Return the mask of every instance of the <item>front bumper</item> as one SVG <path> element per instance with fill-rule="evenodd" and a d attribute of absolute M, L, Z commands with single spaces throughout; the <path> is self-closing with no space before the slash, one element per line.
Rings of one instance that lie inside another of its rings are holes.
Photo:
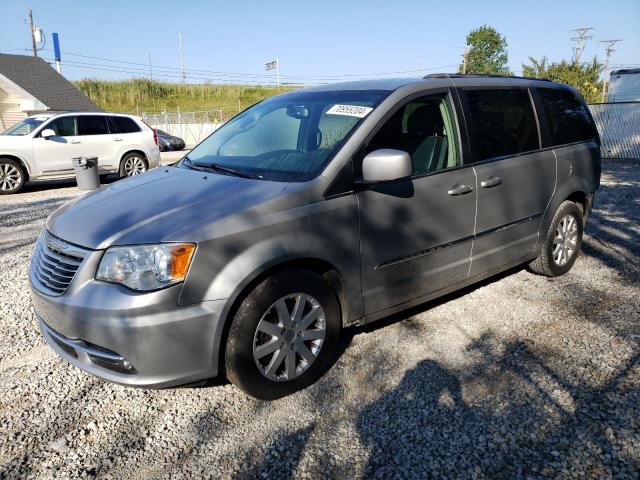
<path fill-rule="evenodd" d="M 189 383 L 218 375 L 218 348 L 221 329 L 220 320 L 225 301 L 208 301 L 185 306 L 177 305 L 182 283 L 156 292 L 138 293 L 121 286 L 93 280 L 93 274 L 101 252 L 95 252 L 86 258 L 66 292 L 58 296 L 52 296 L 39 291 L 32 267 L 30 281 L 35 313 L 45 340 L 58 354 L 70 363 L 92 374 L 112 382 L 133 386 L 158 388 Z"/>

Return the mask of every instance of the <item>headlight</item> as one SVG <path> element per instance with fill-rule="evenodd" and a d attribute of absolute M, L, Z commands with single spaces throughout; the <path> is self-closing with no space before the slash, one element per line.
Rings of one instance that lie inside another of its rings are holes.
<path fill-rule="evenodd" d="M 179 244 L 167 243 L 167 244 L 114 247 L 108 248 L 102 257 L 95 279 L 122 284 L 134 290 L 146 291 L 159 289 L 184 281 L 196 245 L 190 244 Z"/>

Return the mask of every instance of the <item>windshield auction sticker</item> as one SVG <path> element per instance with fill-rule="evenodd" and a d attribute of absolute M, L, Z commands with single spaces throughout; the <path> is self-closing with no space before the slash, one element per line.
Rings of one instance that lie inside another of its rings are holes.
<path fill-rule="evenodd" d="M 348 105 L 336 104 L 327 110 L 326 114 L 351 116 L 361 118 L 365 117 L 368 114 L 374 109 L 370 107 L 352 105 Z"/>

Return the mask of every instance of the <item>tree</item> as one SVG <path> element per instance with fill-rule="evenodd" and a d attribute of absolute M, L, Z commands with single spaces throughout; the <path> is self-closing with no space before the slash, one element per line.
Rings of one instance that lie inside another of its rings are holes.
<path fill-rule="evenodd" d="M 508 55 L 506 51 L 507 43 L 506 38 L 493 28 L 487 25 L 483 25 L 469 33 L 466 38 L 466 42 L 468 49 L 467 53 L 466 72 L 464 68 L 464 61 L 459 68 L 460 73 L 510 75 L 511 73 L 507 66 L 508 60 Z"/>
<path fill-rule="evenodd" d="M 594 57 L 592 61 L 579 63 L 572 61 L 563 60 L 558 63 L 549 63 L 546 57 L 539 60 L 529 56 L 529 64 L 522 64 L 523 75 L 538 78 L 547 78 L 553 81 L 568 84 L 579 90 L 588 103 L 599 102 L 599 95 L 602 90 L 602 82 L 600 79 L 600 74 L 604 66 Z"/>

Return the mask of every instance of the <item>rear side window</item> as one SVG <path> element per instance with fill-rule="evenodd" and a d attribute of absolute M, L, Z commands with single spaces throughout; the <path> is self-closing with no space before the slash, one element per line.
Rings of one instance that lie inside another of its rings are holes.
<path fill-rule="evenodd" d="M 110 123 L 110 127 L 111 133 L 131 133 L 140 132 L 141 128 L 137 125 L 135 121 L 130 118 L 126 117 L 118 116 L 110 116 L 109 119 Z"/>
<path fill-rule="evenodd" d="M 532 104 L 527 90 L 521 89 L 485 89 L 483 90 L 467 90 L 463 91 L 466 98 L 466 125 L 468 130 L 472 157 L 473 161 L 479 161 L 531 151 L 539 148 L 538 131 Z"/>
<path fill-rule="evenodd" d="M 543 113 L 548 129 L 550 144 L 544 146 L 553 146 L 595 139 L 597 138 L 597 132 L 587 108 L 571 91 L 563 89 L 546 89 L 540 88 L 538 92 L 542 105 Z"/>
<path fill-rule="evenodd" d="M 78 131 L 78 135 L 96 135 L 109 134 L 109 130 L 106 117 L 97 115 L 83 115 L 77 117 Z"/>
<path fill-rule="evenodd" d="M 76 126 L 75 117 L 71 116 L 66 117 L 61 117 L 54 120 L 45 126 L 44 129 L 50 129 L 54 130 L 57 136 L 76 136 Z"/>

